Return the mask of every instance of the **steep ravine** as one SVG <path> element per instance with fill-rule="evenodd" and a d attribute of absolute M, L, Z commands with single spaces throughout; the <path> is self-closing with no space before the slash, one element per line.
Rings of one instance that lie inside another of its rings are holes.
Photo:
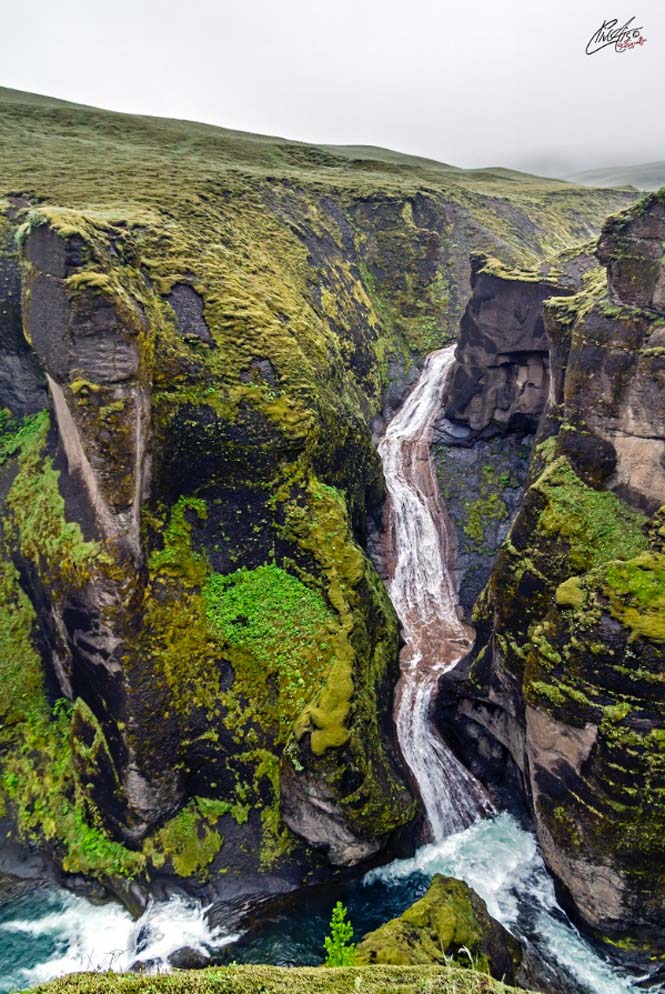
<path fill-rule="evenodd" d="M 426 811 L 433 841 L 412 859 L 372 872 L 369 878 L 389 884 L 420 870 L 457 875 L 479 890 L 495 917 L 525 941 L 528 951 L 522 970 L 524 984 L 550 990 L 584 990 L 594 994 L 616 994 L 632 990 L 632 983 L 581 938 L 558 904 L 534 836 L 507 814 L 497 815 L 481 786 L 440 738 L 433 723 L 440 675 L 452 671 L 472 643 L 473 631 L 462 619 L 455 578 L 455 553 L 452 527 L 438 489 L 431 450 L 433 426 L 448 396 L 455 346 L 430 354 L 414 387 L 387 428 L 379 447 L 389 496 L 386 558 L 390 569 L 389 590 L 402 624 L 401 678 L 396 691 L 395 716 L 401 750 L 416 783 Z M 478 845 L 486 849 L 479 862 Z"/>
<path fill-rule="evenodd" d="M 422 894 L 422 879 L 438 872 L 463 879 L 483 897 L 492 915 L 528 945 L 521 978 L 536 989 L 594 994 L 627 994 L 634 989 L 576 931 L 558 906 L 533 835 L 506 814 L 493 815 L 483 790 L 443 743 L 430 722 L 439 675 L 458 660 L 471 631 L 460 619 L 450 551 L 446 544 L 450 526 L 437 490 L 430 453 L 431 428 L 440 408 L 454 352 L 450 348 L 428 356 L 420 378 L 386 432 L 381 448 L 391 500 L 391 535 L 393 571 L 391 590 L 404 620 L 405 643 L 395 712 L 401 745 L 423 799 L 434 839 L 413 857 L 371 872 L 362 883 L 347 885 L 344 893 L 357 929 L 369 930 Z M 206 915 L 200 904 L 178 898 L 155 904 L 136 923 L 116 905 L 92 908 L 85 899 L 51 891 L 37 896 L 17 893 L 0 911 L 0 935 L 10 956 L 0 980 L 0 990 L 18 982 L 34 982 L 74 969 L 167 968 L 175 963 L 200 965 L 219 955 L 237 937 L 228 933 L 228 907 L 222 904 Z M 257 928 L 228 954 L 233 959 L 291 964 L 318 962 L 331 898 L 318 892 L 266 915 L 267 927 Z M 24 949 L 27 936 L 32 952 Z"/>
<path fill-rule="evenodd" d="M 0 680 L 0 868 L 36 889 L 3 909 L 12 938 L 45 930 L 34 955 L 53 960 L 52 938 L 68 920 L 96 963 L 95 943 L 77 899 L 35 888 L 45 878 L 102 901 L 114 894 L 140 921 L 136 931 L 114 904 L 103 910 L 129 940 L 120 961 L 155 948 L 149 932 L 175 890 L 198 936 L 202 903 L 233 910 L 320 883 L 331 889 L 415 842 L 421 793 L 435 836 L 470 824 L 478 807 L 465 765 L 491 790 L 505 767 L 533 814 L 550 867 L 581 884 L 573 897 L 599 931 L 624 944 L 627 919 L 657 932 L 661 889 L 653 887 L 649 868 L 661 860 L 662 793 L 659 614 L 662 520 L 653 512 L 663 485 L 661 399 L 662 332 L 652 312 L 662 313 L 660 207 L 618 221 L 603 246 L 611 273 L 609 300 L 588 310 L 594 275 L 576 304 L 555 272 L 520 270 L 501 308 L 505 272 L 468 260 L 479 249 L 527 267 L 597 233 L 607 213 L 635 201 L 631 192 L 586 190 L 534 177 L 346 157 L 322 148 L 174 122 L 117 115 L 0 90 Z M 435 554 L 419 564 L 415 543 L 394 547 L 393 594 L 407 633 L 398 711 L 404 767 L 391 719 L 400 645 L 397 615 L 367 550 L 383 524 L 384 476 L 371 431 L 383 406 L 386 425 L 429 353 L 455 338 L 473 270 L 479 277 L 463 329 L 480 335 L 465 357 L 458 352 L 447 419 L 435 415 L 445 364 L 439 353 L 387 432 L 383 447 L 400 527 L 430 541 Z M 453 533 L 438 495 L 425 441 L 448 439 L 451 424 L 457 449 L 481 457 L 482 445 L 525 431 L 519 469 L 506 483 L 499 463 L 486 479 L 493 529 L 481 529 L 483 508 L 473 501 L 468 524 L 475 547 L 452 568 Z M 628 567 L 611 567 L 602 533 L 575 551 L 542 540 L 554 563 L 543 568 L 528 536 L 543 537 L 540 502 L 570 479 L 566 458 L 592 523 L 609 498 Z M 593 877 L 583 857 L 616 822 L 612 874 L 593 906 Z M 466 620 L 476 602 L 476 648 L 448 670 L 471 643 L 453 602 L 459 578 Z M 546 762 L 548 734 L 563 727 L 573 766 Z M 455 673 L 441 729 L 430 724 L 437 681 Z M 551 310 L 548 341 L 541 315 L 545 299 L 568 292 Z M 454 806 L 442 786 L 441 763 L 459 787 Z M 646 803 L 636 803 L 630 771 L 634 761 Z M 605 818 L 595 835 L 591 815 L 601 794 Z M 422 606 L 409 598 L 420 582 L 433 594 Z M 528 481 L 523 472 L 536 428 L 540 431 Z M 576 763 L 597 729 L 589 769 Z M 515 843 L 532 867 L 533 837 Z M 598 689 L 597 660 L 611 685 Z M 463 766 L 444 748 L 447 734 Z M 582 808 L 580 837 L 570 829 Z"/>

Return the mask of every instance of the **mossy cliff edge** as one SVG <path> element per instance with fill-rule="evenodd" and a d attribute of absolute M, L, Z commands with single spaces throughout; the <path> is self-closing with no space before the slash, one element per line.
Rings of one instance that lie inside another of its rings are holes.
<path fill-rule="evenodd" d="M 452 742 L 482 778 L 495 784 L 512 780 L 519 785 L 531 809 L 545 859 L 564 886 L 583 920 L 627 955 L 642 960 L 664 956 L 665 854 L 662 826 L 665 822 L 665 516 L 665 314 L 663 250 L 665 245 L 665 197 L 661 191 L 605 224 L 596 252 L 604 268 L 587 269 L 578 294 L 550 298 L 544 305 L 544 321 L 549 341 L 550 385 L 545 396 L 525 497 L 473 613 L 478 636 L 472 654 L 442 687 L 441 722 Z"/>
<path fill-rule="evenodd" d="M 236 966 L 189 971 L 162 976 L 80 974 L 69 976 L 35 988 L 36 994 L 159 994 L 163 991 L 175 994 L 287 994 L 354 994 L 359 990 L 371 994 L 419 994 L 433 990 L 440 994 L 512 994 L 516 989 L 479 972 L 451 967 L 420 966 L 381 966 L 327 969 L 314 967 L 286 968 L 259 966 Z"/>
<path fill-rule="evenodd" d="M 416 813 L 395 754 L 390 716 L 398 645 L 397 619 L 365 550 L 369 531 L 379 528 L 384 486 L 369 427 L 373 418 L 399 399 L 423 354 L 452 336 L 466 291 L 471 246 L 524 265 L 597 231 L 608 210 L 631 202 L 631 194 L 586 190 L 515 174 L 459 170 L 233 133 L 200 125 L 118 115 L 0 90 L 0 288 L 0 344 L 16 375 L 0 378 L 2 543 L 2 803 L 6 833 L 47 851 L 67 875 L 93 876 L 132 903 L 146 898 L 129 881 L 157 887 L 176 878 L 226 896 L 288 888 L 375 856 Z"/>

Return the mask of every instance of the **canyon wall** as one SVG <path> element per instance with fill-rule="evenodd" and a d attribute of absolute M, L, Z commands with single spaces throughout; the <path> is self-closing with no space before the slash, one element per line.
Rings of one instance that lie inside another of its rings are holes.
<path fill-rule="evenodd" d="M 550 298 L 542 306 L 550 353 L 550 388 L 535 404 L 543 406 L 524 497 L 472 616 L 478 633 L 473 651 L 458 670 L 443 680 L 439 720 L 451 743 L 480 777 L 491 784 L 518 785 L 531 811 L 544 855 L 583 920 L 630 955 L 646 957 L 663 954 L 665 771 L 663 756 L 665 649 L 665 559 L 662 500 L 665 494 L 665 312 L 662 295 L 665 200 L 657 193 L 605 225 L 596 252 L 605 269 L 588 269 L 578 294 Z M 464 356 L 447 411 L 468 411 Z M 477 374 L 494 383 L 494 364 Z M 509 309 L 516 291 L 507 286 L 503 295 Z M 496 329 L 497 340 L 502 344 L 505 331 Z"/>

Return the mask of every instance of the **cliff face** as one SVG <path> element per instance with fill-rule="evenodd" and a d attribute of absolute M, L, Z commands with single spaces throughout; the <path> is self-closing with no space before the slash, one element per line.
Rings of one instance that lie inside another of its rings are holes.
<path fill-rule="evenodd" d="M 586 922 L 636 955 L 663 954 L 665 770 L 663 763 L 663 680 L 665 672 L 665 586 L 662 501 L 665 442 L 665 352 L 661 344 L 665 315 L 661 293 L 665 210 L 662 195 L 655 195 L 606 224 L 598 245 L 598 257 L 608 269 L 588 272 L 582 293 L 551 299 L 543 306 L 550 347 L 551 387 L 536 439 L 525 497 L 475 610 L 476 646 L 461 670 L 444 681 L 441 724 L 480 776 L 495 783 L 514 777 L 530 805 L 545 857 Z"/>
<path fill-rule="evenodd" d="M 533 433 L 542 414 L 549 390 L 549 346 L 543 320 L 543 303 L 548 298 L 566 291 L 564 286 L 528 275 L 510 274 L 502 267 L 481 256 L 472 258 L 471 297 L 462 317 L 459 342 L 445 414 L 452 423 L 450 437 L 459 443 L 511 432 Z"/>
<path fill-rule="evenodd" d="M 2 229 L 0 343 L 11 376 L 0 373 L 1 631 L 3 827 L 47 849 L 67 873 L 98 877 L 126 896 L 131 877 L 158 888 L 173 875 L 228 894 L 288 887 L 369 858 L 415 816 L 396 757 L 390 721 L 398 642 L 396 617 L 365 550 L 369 533 L 380 527 L 383 483 L 369 423 L 397 402 L 422 355 L 451 335 L 462 307 L 472 244 L 522 264 L 592 233 L 610 208 L 630 196 L 578 190 L 556 183 L 503 186 L 501 179 L 348 158 L 322 149 L 177 122 L 125 117 L 1 92 L 0 101 Z"/>

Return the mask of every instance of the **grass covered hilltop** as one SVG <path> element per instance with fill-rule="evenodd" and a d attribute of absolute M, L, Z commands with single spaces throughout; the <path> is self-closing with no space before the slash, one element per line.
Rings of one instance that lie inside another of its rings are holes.
<path fill-rule="evenodd" d="M 629 192 L 590 190 L 499 169 L 466 171 L 377 149 L 324 148 L 188 123 L 116 114 L 0 89 L 0 534 L 1 824 L 7 839 L 34 845 L 68 876 L 92 877 L 136 908 L 150 887 L 178 877 L 191 889 L 231 896 L 297 886 L 372 857 L 417 813 L 396 758 L 389 721 L 398 645 L 396 617 L 365 549 L 380 520 L 384 484 L 369 425 L 385 404 L 395 404 L 424 354 L 452 338 L 468 292 L 470 250 L 483 249 L 510 265 L 527 265 L 597 233 L 606 214 L 633 202 Z M 169 983 L 129 978 L 123 984 Z"/>

